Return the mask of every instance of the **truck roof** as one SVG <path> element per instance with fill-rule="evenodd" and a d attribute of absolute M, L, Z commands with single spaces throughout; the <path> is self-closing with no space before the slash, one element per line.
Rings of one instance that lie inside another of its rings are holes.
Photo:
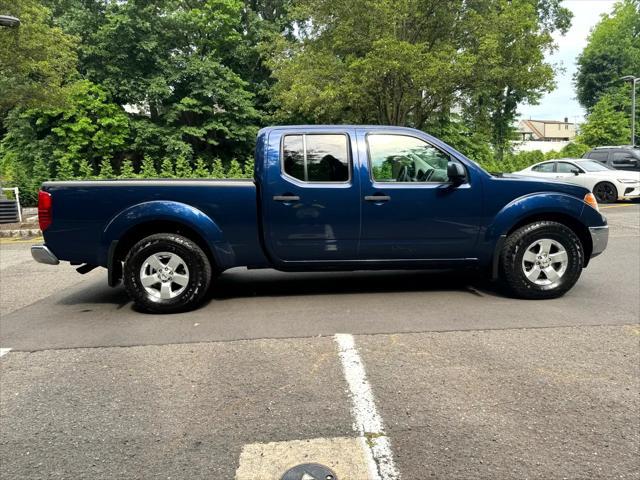
<path fill-rule="evenodd" d="M 317 130 L 340 129 L 359 129 L 357 128 L 374 129 L 394 130 L 403 131 L 420 131 L 410 127 L 383 125 L 358 125 L 324 124 L 322 125 L 283 125 L 264 127 L 258 133 L 258 135 L 275 130 Z"/>

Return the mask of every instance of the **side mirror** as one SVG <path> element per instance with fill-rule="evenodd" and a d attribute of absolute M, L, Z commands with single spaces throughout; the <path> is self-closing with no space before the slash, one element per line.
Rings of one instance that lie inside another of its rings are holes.
<path fill-rule="evenodd" d="M 447 167 L 447 174 L 450 182 L 457 185 L 463 183 L 466 179 L 466 172 L 464 168 L 461 164 L 457 162 L 449 161 Z"/>
<path fill-rule="evenodd" d="M 576 169 L 572 169 L 571 171 L 574 175 L 578 175 L 580 174 L 580 170 Z"/>

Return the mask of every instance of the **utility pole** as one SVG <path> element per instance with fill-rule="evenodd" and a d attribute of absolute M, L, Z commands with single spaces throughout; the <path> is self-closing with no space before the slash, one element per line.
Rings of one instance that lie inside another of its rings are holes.
<path fill-rule="evenodd" d="M 635 128 L 636 106 L 636 93 L 636 84 L 640 78 L 630 75 L 626 75 L 628 76 L 621 77 L 621 80 L 630 82 L 632 87 L 631 94 L 632 103 L 631 112 L 631 145 L 635 147 Z"/>

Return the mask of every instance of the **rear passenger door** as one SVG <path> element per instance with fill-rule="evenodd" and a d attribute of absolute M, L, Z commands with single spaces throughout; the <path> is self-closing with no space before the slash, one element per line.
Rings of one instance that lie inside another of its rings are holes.
<path fill-rule="evenodd" d="M 274 262 L 310 262 L 327 263 L 353 260 L 357 257 L 360 223 L 359 185 L 353 174 L 353 152 L 351 144 L 351 136 L 347 130 L 335 130 L 317 131 L 271 131 L 269 139 L 270 148 L 279 145 L 278 155 L 270 154 L 267 169 L 267 184 L 262 193 L 263 225 L 267 249 Z"/>

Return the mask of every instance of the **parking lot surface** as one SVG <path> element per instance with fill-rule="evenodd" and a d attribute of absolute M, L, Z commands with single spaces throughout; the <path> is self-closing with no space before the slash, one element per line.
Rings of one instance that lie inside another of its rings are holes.
<path fill-rule="evenodd" d="M 31 262 L 27 243 L 0 244 L 0 347 L 13 349 L 0 358 L 0 478 L 274 478 L 268 465 L 322 461 L 344 479 L 366 468 L 388 472 L 382 478 L 634 478 L 640 477 L 640 204 L 606 208 L 612 231 L 608 250 L 591 263 L 574 289 L 562 298 L 550 301 L 523 301 L 505 297 L 499 289 L 471 273 L 379 272 L 305 274 L 236 270 L 221 275 L 206 306 L 188 314 L 157 316 L 135 312 L 122 289 L 106 287 L 106 272 L 97 270 L 82 278 L 68 266 L 50 267 Z M 351 334 L 364 370 L 374 418 L 383 423 L 375 433 L 360 427 L 362 392 L 354 391 L 350 368 L 341 354 L 335 334 Z M 393 466 L 374 465 L 379 458 L 367 451 L 377 437 L 388 438 Z"/>

